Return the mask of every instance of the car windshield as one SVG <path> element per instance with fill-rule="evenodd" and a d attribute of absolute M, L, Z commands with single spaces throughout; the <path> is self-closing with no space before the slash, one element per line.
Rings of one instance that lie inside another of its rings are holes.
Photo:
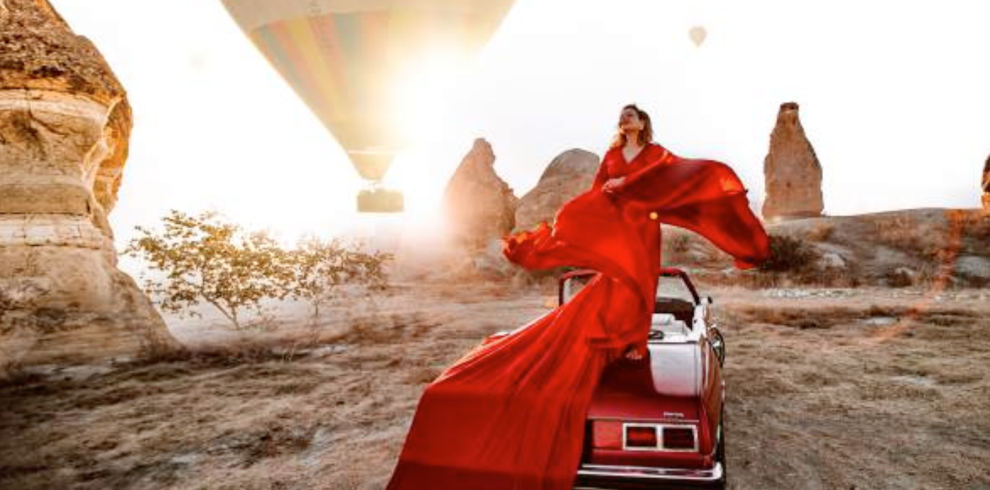
<path fill-rule="evenodd" d="M 684 302 L 693 305 L 695 301 L 691 291 L 681 277 L 675 276 L 661 276 L 658 281 L 656 297 L 659 302 L 675 302 L 679 303 Z M 569 278 L 564 281 L 562 293 L 562 299 L 565 303 L 571 299 L 596 276 L 592 272 L 591 274 L 574 276 Z"/>
<path fill-rule="evenodd" d="M 562 294 L 562 299 L 564 303 L 569 301 L 595 277 L 595 274 L 590 274 L 586 275 L 581 275 L 569 278 L 564 282 Z"/>

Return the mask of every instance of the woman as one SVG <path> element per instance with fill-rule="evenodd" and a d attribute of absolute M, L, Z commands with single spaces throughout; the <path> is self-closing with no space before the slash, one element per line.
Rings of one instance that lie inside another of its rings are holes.
<path fill-rule="evenodd" d="M 625 181 L 627 176 L 643 169 L 647 163 L 654 165 L 670 163 L 671 154 L 653 141 L 653 129 L 649 115 L 634 104 L 629 104 L 622 109 L 618 124 L 618 131 L 609 150 L 605 155 L 592 185 L 592 189 L 599 189 L 610 197 Z M 641 240 L 647 244 L 646 250 L 657 257 L 652 257 L 646 262 L 660 268 L 660 230 L 658 225 L 648 224 L 640 228 Z M 630 345 L 624 356 L 631 360 L 640 360 L 646 349 L 645 343 L 640 345 Z"/>
<path fill-rule="evenodd" d="M 680 159 L 653 142 L 649 116 L 631 104 L 620 113 L 619 133 L 604 159 L 591 189 L 562 206 L 552 227 L 543 222 L 537 229 L 506 238 L 504 249 L 507 259 L 532 270 L 575 265 L 601 272 L 567 303 L 504 337 L 484 342 L 447 369 L 424 391 L 388 490 L 460 489 L 483 490 L 570 490 L 580 461 L 586 411 L 605 365 L 624 356 L 634 362 L 644 356 L 660 263 L 660 221 L 694 230 L 737 258 L 737 266 L 750 267 L 767 258 L 769 241 L 761 225 L 749 209 L 744 187 L 729 167 L 717 162 Z"/>

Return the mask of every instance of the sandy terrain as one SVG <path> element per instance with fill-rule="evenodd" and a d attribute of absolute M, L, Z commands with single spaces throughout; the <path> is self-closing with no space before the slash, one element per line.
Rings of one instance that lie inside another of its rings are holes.
<path fill-rule="evenodd" d="M 532 288 L 520 292 L 497 286 L 434 285 L 413 287 L 399 284 L 393 295 L 345 312 L 343 304 L 317 327 L 307 327 L 304 305 L 282 306 L 266 332 L 231 335 L 209 318 L 174 325 L 177 336 L 203 350 L 191 356 L 140 363 L 26 371 L 0 388 L 0 489 L 381 489 L 387 481 L 422 388 L 444 367 L 491 332 L 517 326 L 544 312 L 549 291 Z M 990 289 L 970 289 L 935 294 L 915 289 L 712 290 L 727 339 L 727 455 L 731 489 L 990 489 Z"/>

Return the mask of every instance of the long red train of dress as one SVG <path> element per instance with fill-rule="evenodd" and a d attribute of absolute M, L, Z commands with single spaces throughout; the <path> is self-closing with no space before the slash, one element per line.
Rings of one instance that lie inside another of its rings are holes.
<path fill-rule="evenodd" d="M 632 161 L 626 162 L 620 147 L 607 151 L 592 188 L 563 205 L 552 227 L 544 223 L 536 229 L 505 238 L 504 253 L 509 260 L 531 270 L 573 265 L 601 272 L 569 302 L 507 335 L 485 342 L 463 356 L 425 389 L 387 490 L 571 490 L 580 461 L 586 413 L 603 368 L 632 345 L 645 350 L 661 258 L 660 222 L 691 229 L 736 258 L 737 267 L 747 268 L 762 262 L 769 254 L 769 240 L 761 224 L 749 208 L 744 186 L 730 167 L 715 161 L 682 159 L 656 144 L 648 144 Z M 613 193 L 603 192 L 602 186 L 609 178 L 627 177 Z"/>

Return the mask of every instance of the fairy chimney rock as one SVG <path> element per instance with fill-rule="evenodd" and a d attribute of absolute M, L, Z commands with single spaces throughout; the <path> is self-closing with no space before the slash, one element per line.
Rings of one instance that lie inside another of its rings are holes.
<path fill-rule="evenodd" d="M 763 217 L 768 221 L 774 221 L 821 216 L 824 208 L 822 192 L 822 168 L 811 144 L 807 138 L 799 118 L 799 107 L 797 103 L 789 102 L 781 105 L 775 127 L 772 131 L 769 152 L 764 163 L 766 195 L 762 210 Z"/>
<path fill-rule="evenodd" d="M 542 222 L 552 223 L 557 212 L 564 203 L 590 188 L 600 163 L 600 159 L 596 154 L 580 149 L 570 149 L 557 156 L 544 171 L 535 188 L 522 197 L 515 215 L 516 230 L 524 230 L 534 228 Z"/>
<path fill-rule="evenodd" d="M 460 245 L 472 250 L 482 250 L 493 240 L 500 239 L 513 229 L 515 212 L 518 201 L 511 188 L 496 173 L 494 169 L 495 156 L 489 143 L 483 139 L 477 139 L 447 184 L 443 200 L 443 208 L 452 238 Z"/>
<path fill-rule="evenodd" d="M 990 156 L 988 156 L 984 166 L 982 178 L 982 208 L 985 213 L 990 214 Z"/>
<path fill-rule="evenodd" d="M 177 347 L 159 314 L 131 278 L 116 268 L 116 253 L 107 216 L 115 204 L 127 155 L 132 119 L 125 91 L 91 41 L 76 35 L 46 0 L 0 0 L 0 365 L 84 361 L 114 357 L 130 357 L 142 351 Z"/>

